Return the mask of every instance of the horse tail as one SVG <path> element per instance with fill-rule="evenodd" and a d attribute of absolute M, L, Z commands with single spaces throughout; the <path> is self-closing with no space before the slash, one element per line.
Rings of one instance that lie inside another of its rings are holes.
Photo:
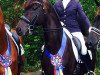
<path fill-rule="evenodd" d="M 3 75 L 12 75 L 12 72 L 10 67 L 6 67 L 8 68 L 5 68 L 5 74 Z"/>
<path fill-rule="evenodd" d="M 12 72 L 10 67 L 8 67 L 8 75 L 12 75 Z"/>

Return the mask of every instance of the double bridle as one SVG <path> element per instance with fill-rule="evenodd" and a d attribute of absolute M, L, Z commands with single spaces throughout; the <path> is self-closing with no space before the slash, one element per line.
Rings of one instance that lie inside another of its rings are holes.
<path fill-rule="evenodd" d="M 31 19 L 33 20 L 31 21 L 26 17 L 23 15 L 23 17 L 22 15 L 20 19 L 24 21 L 28 24 L 29 33 L 33 32 L 33 29 L 35 24 L 37 20 L 39 15 L 40 15 L 40 12 L 35 14 L 37 15 Z M 39 4 L 40 6 L 38 7 L 43 6 L 42 2 L 35 1 L 35 2 L 32 3 L 35 4 Z M 33 9 L 32 11 L 34 11 Z"/>
<path fill-rule="evenodd" d="M 23 15 L 22 17 L 21 15 L 21 20 L 25 21 L 28 25 L 29 33 L 33 32 L 33 29 L 35 24 L 37 20 L 39 15 L 40 15 L 40 11 L 38 14 L 37 12 L 35 17 L 33 17 L 32 21 L 31 21 Z M 57 28 L 51 28 L 53 29 L 47 28 L 43 28 L 45 32 L 56 31 L 62 29 L 64 26 Z M 32 3 L 35 4 L 39 4 L 40 6 L 38 7 L 42 6 L 42 11 L 43 9 L 44 13 L 43 15 L 46 15 L 46 13 L 43 6 L 43 2 L 42 1 L 40 2 L 36 1 Z M 33 9 L 32 11 L 34 11 Z"/>

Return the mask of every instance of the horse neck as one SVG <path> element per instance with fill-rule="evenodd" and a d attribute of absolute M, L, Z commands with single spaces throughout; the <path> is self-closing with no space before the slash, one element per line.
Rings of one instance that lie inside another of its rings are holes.
<path fill-rule="evenodd" d="M 44 31 L 45 45 L 47 49 L 48 47 L 49 52 L 53 54 L 57 53 L 61 45 L 62 39 L 62 32 L 63 30 L 61 25 L 60 22 L 56 16 L 53 16 L 56 14 L 51 13 L 53 14 L 48 14 L 46 20 L 47 20 L 45 25 L 43 27 L 45 30 Z M 53 31 L 53 29 L 54 29 L 54 30 Z"/>
<path fill-rule="evenodd" d="M 93 32 L 91 32 L 87 38 L 89 44 L 93 44 L 91 45 L 96 48 L 97 44 L 97 43 L 99 40 L 99 36 Z M 100 15 L 98 15 L 100 14 L 96 15 L 95 19 L 93 20 L 95 20 L 94 23 L 94 27 L 95 27 L 99 29 L 100 29 Z"/>
<path fill-rule="evenodd" d="M 6 32 L 5 28 L 2 28 L 0 31 L 0 54 L 4 54 L 6 52 L 7 48 L 7 41 Z"/>

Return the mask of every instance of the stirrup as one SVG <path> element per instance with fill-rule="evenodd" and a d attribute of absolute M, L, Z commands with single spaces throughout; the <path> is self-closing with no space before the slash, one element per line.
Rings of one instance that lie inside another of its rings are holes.
<path fill-rule="evenodd" d="M 89 75 L 94 75 L 94 72 L 92 71 L 90 71 L 86 74 Z"/>

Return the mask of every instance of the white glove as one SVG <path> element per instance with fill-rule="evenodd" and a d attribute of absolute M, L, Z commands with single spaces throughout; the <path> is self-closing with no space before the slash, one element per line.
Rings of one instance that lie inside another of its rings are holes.
<path fill-rule="evenodd" d="M 91 31 L 92 27 L 93 26 L 89 27 L 89 34 Z"/>

